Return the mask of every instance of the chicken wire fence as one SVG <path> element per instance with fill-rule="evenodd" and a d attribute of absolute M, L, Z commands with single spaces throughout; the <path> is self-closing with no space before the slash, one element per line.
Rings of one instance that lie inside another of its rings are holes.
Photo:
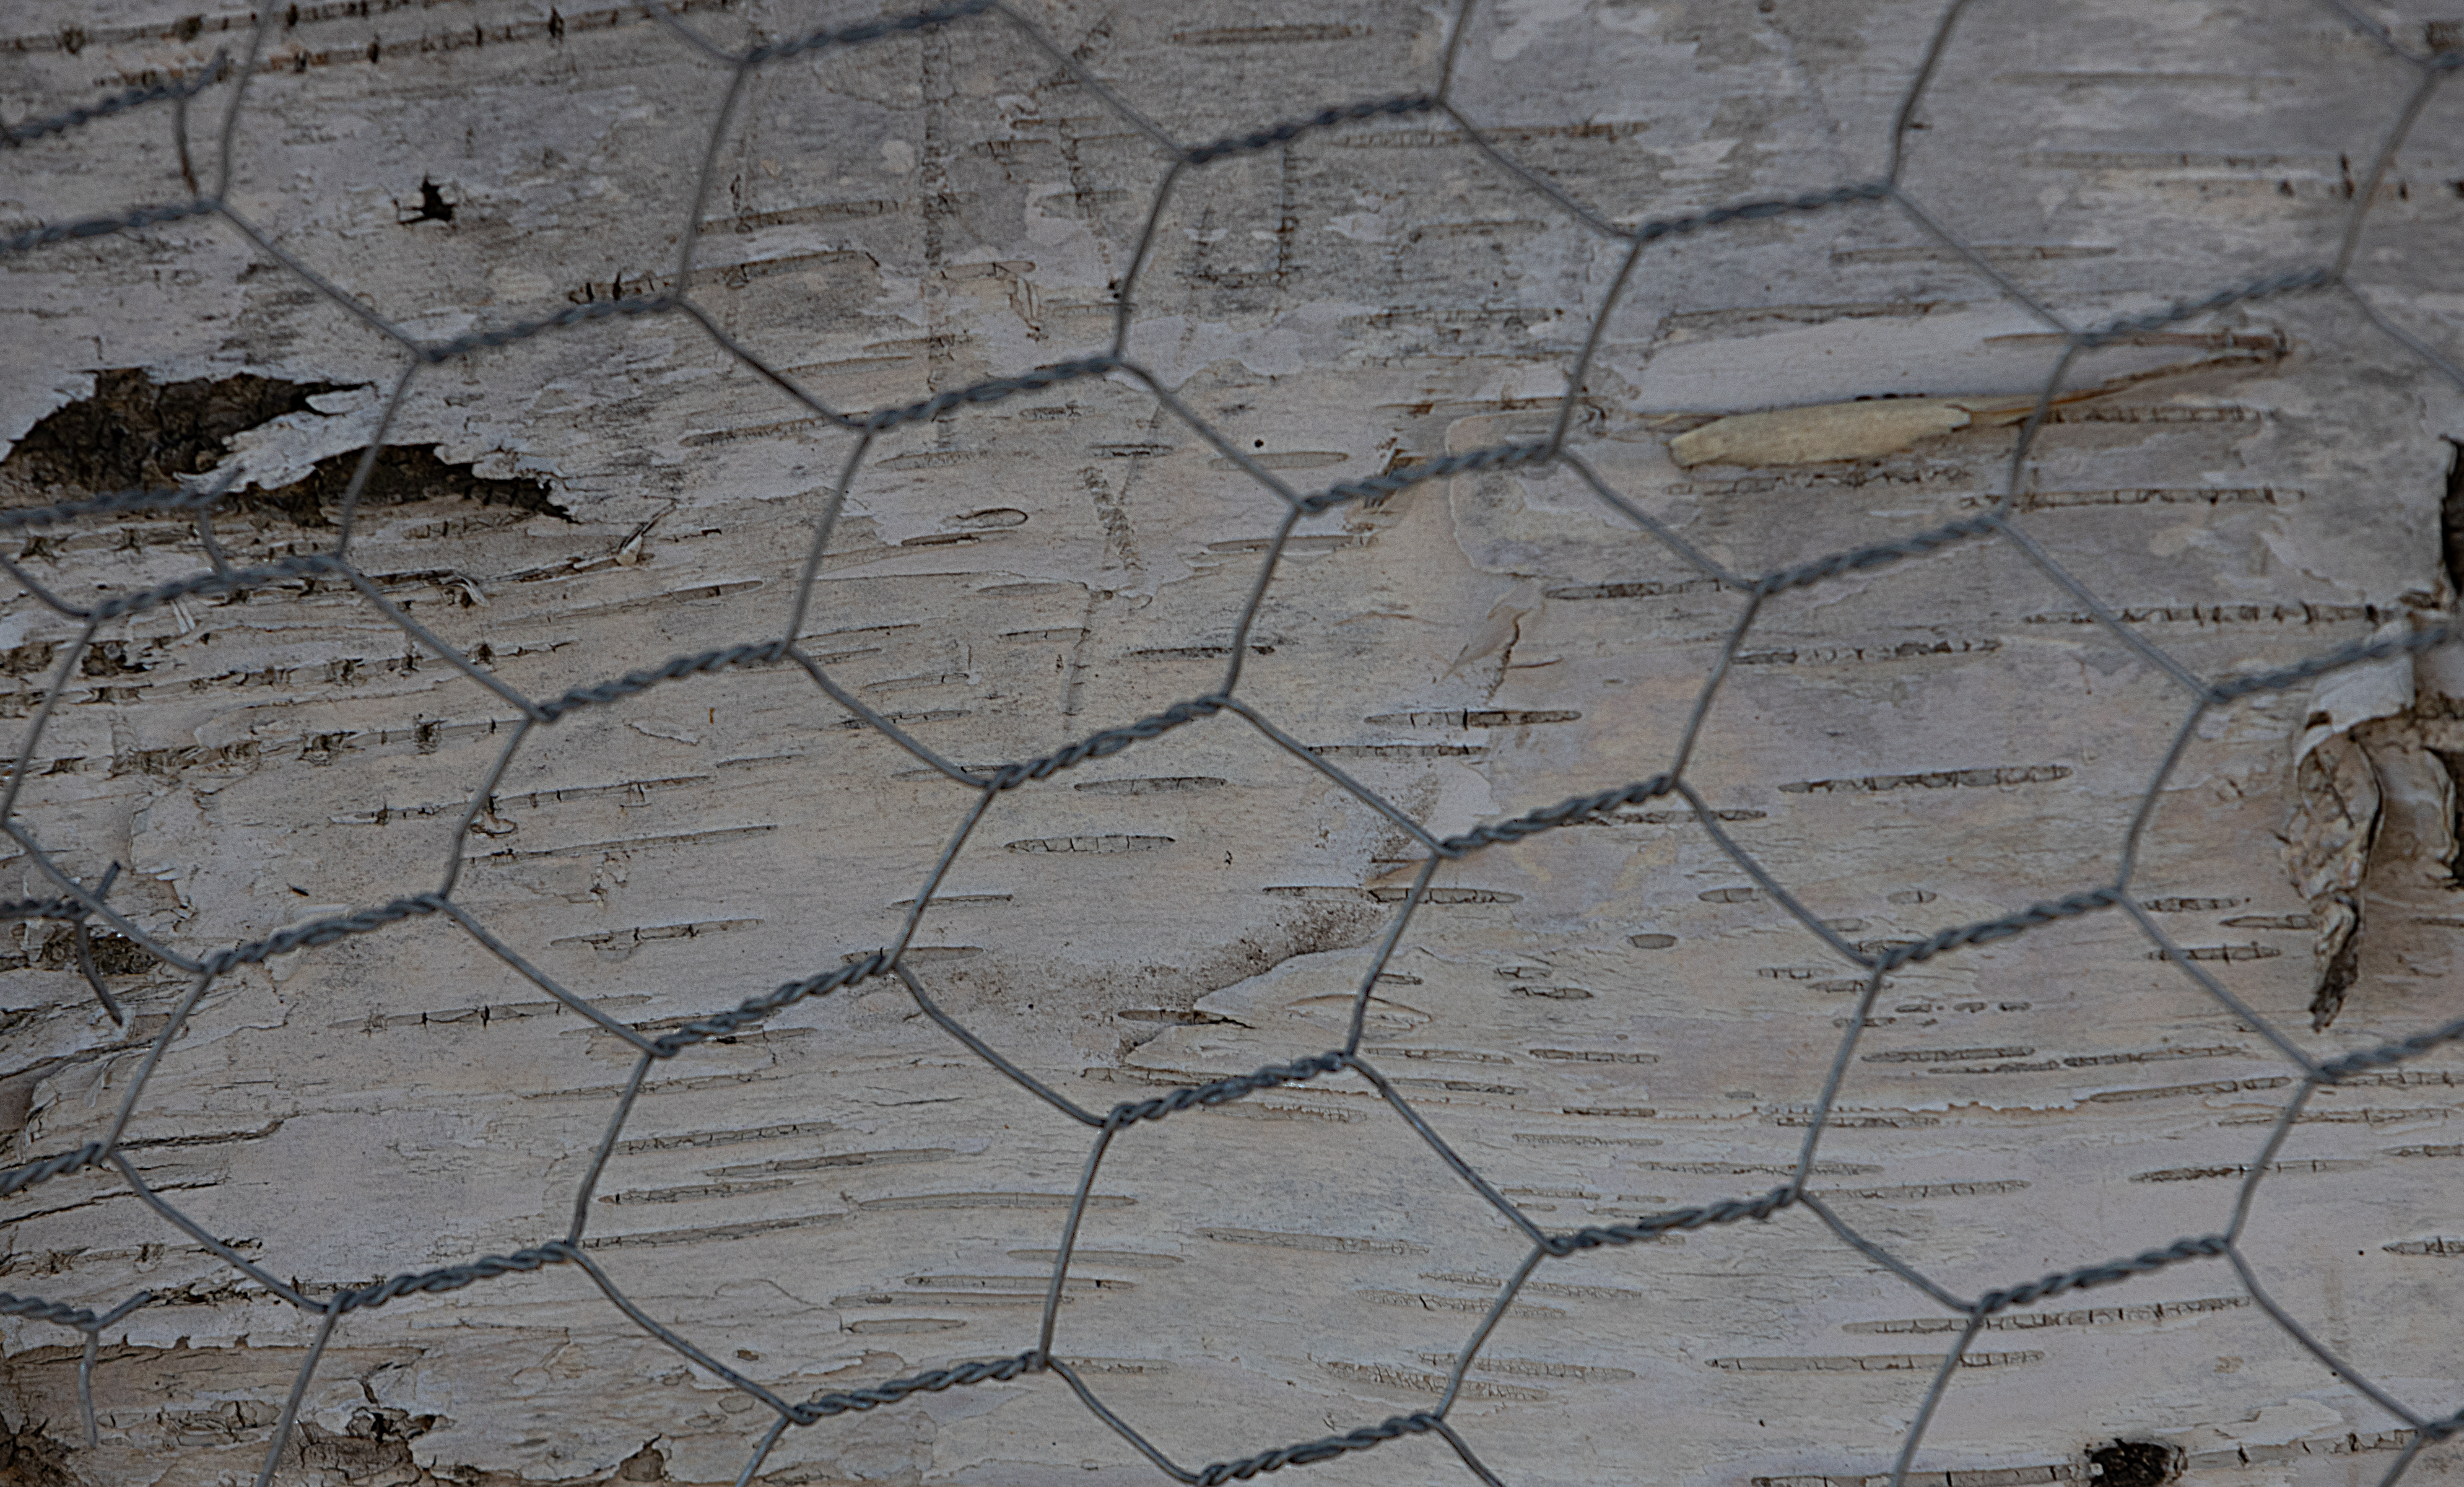
<path fill-rule="evenodd" d="M 728 85 L 704 145 L 671 288 L 597 299 L 542 318 L 426 341 L 319 275 L 230 201 L 242 105 L 283 13 L 264 11 L 242 51 L 184 77 L 7 126 L 12 150 L 75 150 L 83 125 L 134 109 L 167 112 L 187 198 L 33 229 L 0 241 L 0 257 L 20 264 L 55 247 L 189 218 L 216 218 L 312 291 L 400 348 L 402 369 L 340 503 L 331 547 L 253 566 L 233 566 L 213 528 L 235 478 L 0 511 L 0 532 L 28 535 L 95 517 L 163 512 L 192 520 L 205 567 L 185 578 L 80 604 L 36 580 L 19 552 L 0 568 L 77 629 L 20 739 L 0 804 L 0 826 L 59 892 L 0 906 L 0 919 L 67 925 L 77 962 L 113 1021 L 126 1020 L 92 953 L 91 930 L 104 925 L 191 978 L 99 1140 L 0 1172 L 0 1197 L 92 1168 L 114 1172 L 154 1214 L 316 1323 L 256 1480 L 263 1487 L 282 1469 L 304 1394 L 339 1324 L 353 1312 L 559 1266 L 576 1266 L 643 1331 L 772 1413 L 737 1479 L 749 1484 L 784 1432 L 949 1389 L 1049 1376 L 1167 1476 L 1205 1487 L 1434 1434 L 1490 1487 L 1513 1474 L 1485 1461 L 1448 1418 L 1484 1344 L 1529 1278 L 1553 1259 L 1803 1209 L 1856 1253 L 1948 1311 L 1955 1333 L 1902 1441 L 1890 1481 L 1904 1481 L 1946 1387 L 1981 1330 L 2004 1312 L 2185 1264 L 2222 1259 L 2285 1337 L 2406 1427 L 2382 1483 L 2393 1484 L 2425 1448 L 2464 1432 L 2464 1412 L 2411 1406 L 2354 1370 L 2265 1291 L 2240 1247 L 2260 1182 L 2313 1093 L 2464 1040 L 2463 1019 L 2327 1061 L 2315 1058 L 2248 1006 L 2162 929 L 2131 889 L 2134 864 L 2157 798 L 2202 720 L 2238 701 L 2446 644 L 2453 624 L 2428 622 L 2271 670 L 2206 677 L 2156 645 L 2035 540 L 2019 520 L 2023 461 L 2081 354 L 2273 295 L 2340 295 L 2383 333 L 2461 389 L 2464 371 L 2379 310 L 2349 276 L 2371 207 L 2401 145 L 2464 52 L 2417 49 L 2343 0 L 2329 6 L 2412 79 L 2357 187 L 2332 260 L 2260 274 L 2153 312 L 2082 323 L 2050 309 L 1934 217 L 1901 185 L 1901 160 L 1967 0 L 1953 0 L 1911 68 L 1880 178 L 1622 226 L 1507 154 L 1449 98 L 1474 0 L 1462 0 L 1427 89 L 1341 105 L 1206 142 L 1186 142 L 1133 106 L 1008 3 L 972 0 L 730 52 L 653 0 L 648 12 Z M 1672 797 L 1775 905 L 1862 978 L 1787 1181 L 1772 1189 L 1612 1223 L 1552 1231 L 1516 1204 L 1445 1143 L 1361 1049 L 1373 989 L 1441 866 L 1504 844 Z M 651 1071 L 805 1001 L 887 978 L 953 1039 L 1090 1136 L 1082 1175 L 1062 1224 L 1038 1331 L 1023 1350 L 791 1400 L 719 1360 L 712 1340 L 650 1317 L 583 1247 L 597 1181 Z M 2122 836 L 2111 877 L 2064 896 L 1908 942 L 1860 948 L 1811 911 L 1733 839 L 1686 776 L 1705 717 L 1766 600 L 1969 543 L 2002 542 L 2074 598 L 2101 627 L 2181 689 L 2185 716 Z M 1351 1003 L 1349 1034 L 1336 1048 L 1099 1110 L 1086 1107 L 1034 1078 L 937 1004 L 905 955 L 920 919 L 971 832 L 1001 794 L 1227 713 L 1391 823 L 1423 854 Z M 1166 167 L 1116 295 L 1108 349 L 869 413 L 836 408 L 738 342 L 688 292 L 729 121 L 755 72 L 786 58 L 955 26 L 1004 27 L 1160 151 Z M 354 520 L 388 429 L 423 371 L 598 321 L 676 316 L 851 445 L 814 532 L 781 630 L 539 699 L 521 693 L 394 604 L 351 559 Z M 208 1230 L 141 1177 L 122 1143 L 149 1079 L 219 976 L 428 917 L 451 923 L 526 980 L 632 1050 L 632 1069 L 579 1185 L 567 1232 L 527 1247 L 317 1296 L 284 1280 Z M 884 433 L 1090 378 L 1134 386 L 1271 495 L 1283 513 L 1229 640 L 1221 685 L 1157 712 L 996 768 L 954 764 L 845 686 L 798 643 L 847 491 Z M 1128 351 L 1138 284 L 1177 182 L 1218 162 L 1276 150 L 1308 135 L 1433 115 L 1492 168 L 1623 253 L 1613 287 L 1594 313 L 1546 439 L 1478 448 L 1304 492 L 1200 418 Z M 1740 572 L 1714 560 L 1598 474 L 1569 439 L 1603 328 L 1634 272 L 1659 241 L 1775 216 L 1862 208 L 1896 209 L 2058 338 L 2062 346 L 2013 444 L 1998 501 L 1977 514 L 1768 572 Z M 1081 1220 L 1108 1149 L 1131 1128 L 1282 1086 L 1354 1075 L 1529 1246 L 1456 1353 L 1439 1404 L 1331 1435 L 1192 1467 L 1176 1461 L 1107 1406 L 1084 1372 L 1051 1350 Z M 1298 525 L 1435 479 L 1512 470 L 1560 470 L 1741 604 L 1663 770 L 1441 838 L 1237 695 L 1253 623 Z M 1841 1083 L 1889 972 L 2101 912 L 2125 916 L 2170 965 L 2299 1069 L 2299 1081 L 2247 1168 L 2225 1227 L 2144 1252 L 1960 1296 L 1851 1225 L 1809 1184 Z M 187 597 L 346 588 L 410 641 L 494 694 L 510 713 L 506 740 L 472 791 L 435 889 L 209 951 L 147 930 L 108 901 L 117 866 L 88 882 L 64 870 L 17 812 L 46 725 L 105 627 Z M 524 740 L 564 719 L 670 684 L 740 668 L 792 670 L 975 801 L 913 898 L 891 944 L 655 1033 L 632 1026 L 532 965 L 454 897 L 463 846 Z M 144 1290 L 108 1304 L 0 1293 L 0 1311 L 83 1336 L 78 1389 L 88 1445 L 98 1439 L 91 1378 L 100 1338 L 156 1298 Z M 200 186 L 189 115 L 218 100 L 221 109 Z"/>

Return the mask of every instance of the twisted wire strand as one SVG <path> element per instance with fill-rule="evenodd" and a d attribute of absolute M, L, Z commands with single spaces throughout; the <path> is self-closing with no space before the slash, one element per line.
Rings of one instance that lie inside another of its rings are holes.
<path fill-rule="evenodd" d="M 80 105 L 45 117 L 23 120 L 0 130 L 0 142 L 12 148 L 55 134 L 66 134 L 97 120 L 159 102 L 181 101 L 194 97 L 222 80 L 233 66 L 226 51 L 217 51 L 207 66 L 189 77 L 123 90 L 90 104 Z"/>

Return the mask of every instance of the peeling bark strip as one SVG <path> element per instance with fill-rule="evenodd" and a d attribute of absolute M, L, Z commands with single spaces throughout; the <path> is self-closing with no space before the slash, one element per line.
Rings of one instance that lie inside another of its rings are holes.
<path fill-rule="evenodd" d="M 2437 294 L 2382 267 L 2438 261 L 2452 189 L 2403 134 L 2463 58 L 2451 24 L 2322 39 L 2317 15 L 2196 29 L 2109 0 L 2051 16 L 1805 6 L 1361 6 L 1331 19 L 1121 6 L 1070 22 L 992 0 L 802 18 L 728 0 L 476 18 L 423 2 L 156 15 L 143 1 L 102 25 L 25 23 L 11 45 L 0 404 L 0 716 L 15 721 L 0 831 L 0 1479 L 795 1483 L 1135 1471 L 1211 1487 L 1376 1451 L 1405 1476 L 1753 1481 L 1760 1487 L 2159 1487 L 2181 1472 L 2375 1451 L 2394 1469 L 2456 1432 L 2451 1308 L 2418 1283 L 2458 1254 L 2438 1165 L 2453 1161 L 2463 687 L 2448 640 L 2464 543 Z M 2415 105 L 2352 157 L 2233 142 L 2308 139 L 2410 72 Z M 2056 1270 L 1954 1273 L 1961 1230 L 2042 1237 Z M 2146 1233 L 2155 1208 L 2263 1188 L 2230 1236 Z M 1801 100 L 1844 120 L 1875 176 L 1831 181 Z M 2070 149 L 1990 91 L 2059 92 Z"/>
<path fill-rule="evenodd" d="M 293 425 L 338 422 L 314 406 L 314 400 L 351 390 L 333 383 L 297 384 L 253 375 L 157 383 L 141 368 L 96 373 L 94 392 L 43 416 L 0 459 L 0 503 L 20 508 L 73 503 L 222 474 L 229 485 L 231 510 L 274 514 L 301 526 L 323 527 L 352 482 L 366 450 L 358 447 L 315 459 L 308 472 L 275 486 L 224 468 L 238 438 L 288 419 Z M 372 507 L 451 497 L 571 519 L 541 480 L 481 477 L 471 462 L 448 463 L 434 445 L 381 448 L 359 499 Z"/>

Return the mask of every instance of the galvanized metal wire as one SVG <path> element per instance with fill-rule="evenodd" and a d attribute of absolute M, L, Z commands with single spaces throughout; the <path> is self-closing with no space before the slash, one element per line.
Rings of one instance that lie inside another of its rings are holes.
<path fill-rule="evenodd" d="M 2374 305 L 2351 274 L 2368 212 L 2394 154 L 2464 53 L 2416 51 L 2343 0 L 2325 3 L 2415 79 L 2358 191 L 2331 262 L 2270 271 L 2155 311 L 2078 325 L 2028 294 L 1926 210 L 1902 180 L 1906 142 L 1969 0 L 1952 0 L 1911 70 L 1881 178 L 1619 226 L 1513 160 L 1452 101 L 1461 41 L 1478 0 L 1460 0 L 1440 71 L 1425 89 L 1343 105 L 1194 144 L 1132 107 L 1004 0 L 971 0 L 732 52 L 649 0 L 648 12 L 730 83 L 710 131 L 671 290 L 590 302 L 552 316 L 429 341 L 341 292 L 280 246 L 231 201 L 236 127 L 280 12 L 259 13 L 242 58 L 5 127 L 8 149 L 44 148 L 99 119 L 168 102 L 184 166 L 191 100 L 222 99 L 210 190 L 0 239 L 0 261 L 193 217 L 218 220 L 306 286 L 394 344 L 402 359 L 376 432 L 343 492 L 331 549 L 241 569 L 227 562 L 207 519 L 230 489 L 135 491 L 0 513 L 0 535 L 151 510 L 195 516 L 208 569 L 152 587 L 77 603 L 37 582 L 14 557 L 0 562 L 35 601 L 80 627 L 20 739 L 0 802 L 0 827 L 59 892 L 0 906 L 0 920 L 55 920 L 74 927 L 78 962 L 113 1020 L 125 1021 L 90 952 L 89 927 L 103 924 L 191 978 L 99 1141 L 0 1172 L 0 1199 L 90 1168 L 113 1170 L 155 1214 L 317 1323 L 256 1479 L 267 1487 L 284 1461 L 302 1401 L 338 1324 L 351 1313 L 569 1265 L 641 1330 L 772 1413 L 737 1480 L 750 1484 L 783 1432 L 950 1389 L 1050 1378 L 1170 1478 L 1209 1487 L 1434 1434 L 1484 1484 L 1505 1481 L 1447 1418 L 1488 1336 L 1529 1278 L 1552 1260 L 1681 1232 L 1804 1214 L 1961 1322 L 1903 1437 L 1890 1478 L 1903 1487 L 1949 1380 L 1990 1318 L 2068 1294 L 2221 1258 L 2292 1343 L 2408 1428 L 2405 1443 L 2380 1481 L 2391 1487 L 2426 1448 L 2464 1432 L 2464 1411 L 2409 1404 L 2357 1371 L 2266 1293 L 2240 1244 L 2259 1184 L 2312 1093 L 2464 1041 L 2464 1018 L 2321 1061 L 2256 1014 L 2158 926 L 2131 885 L 2154 804 L 2202 720 L 2244 699 L 2450 643 L 2455 622 L 2442 619 L 2261 672 L 2208 677 L 2156 645 L 2035 541 L 2021 522 L 2020 468 L 2079 353 L 2276 295 L 2338 294 L 2386 335 L 2461 389 L 2464 372 Z M 1613 1223 L 1553 1231 L 1509 1199 L 1448 1145 L 1361 1050 L 1370 996 L 1442 863 L 1672 797 L 1766 895 L 1863 978 L 1787 1181 L 1774 1188 Z M 935 1023 L 1045 1104 L 1093 1134 L 1066 1215 L 1034 1342 L 1019 1352 L 789 1401 L 632 1301 L 583 1247 L 592 1193 L 650 1071 L 808 1000 L 882 980 L 901 986 Z M 2101 627 L 2180 687 L 2185 716 L 2119 842 L 2112 877 L 2046 902 L 1881 949 L 1859 948 L 1819 918 L 1730 836 L 1686 777 L 1707 712 L 1767 599 L 1985 541 L 2003 543 L 2078 600 Z M 1168 164 L 1119 291 L 1111 344 L 1105 351 L 870 412 L 837 408 L 728 336 L 688 291 L 720 144 L 749 76 L 784 58 L 961 24 L 1007 28 L 1158 148 Z M 1341 1046 L 1100 1110 L 1084 1106 L 1033 1077 L 937 1005 L 906 956 L 919 919 L 987 807 L 1002 793 L 1228 714 L 1403 831 L 1425 855 L 1360 982 Z M 604 320 L 681 317 L 789 400 L 852 439 L 806 555 L 781 632 L 693 653 L 541 700 L 520 693 L 392 604 L 350 559 L 354 518 L 386 434 L 422 370 Z M 924 745 L 845 686 L 797 642 L 846 495 L 879 436 L 903 426 L 1093 378 L 1132 383 L 1283 504 L 1216 689 L 1153 714 L 995 768 L 960 767 Z M 520 975 L 634 1051 L 634 1063 L 576 1193 L 569 1229 L 528 1247 L 312 1297 L 218 1239 L 139 1176 L 123 1139 L 156 1069 L 217 978 L 251 965 L 436 917 L 454 925 Z M 1128 351 L 1138 288 L 1176 183 L 1213 163 L 1285 147 L 1313 133 L 1433 113 L 1451 120 L 1464 147 L 1593 233 L 1627 245 L 1612 290 L 1595 312 L 1546 441 L 1494 445 L 1304 493 L 1196 415 Z M 1740 573 L 1705 556 L 1592 470 L 1569 438 L 1604 324 L 1653 243 L 1780 215 L 1857 208 L 1895 208 L 2061 338 L 2065 348 L 2019 432 L 1999 498 L 1987 512 L 1767 572 Z M 1268 1090 L 1346 1074 L 1361 1078 L 1454 1174 L 1529 1242 L 1527 1254 L 1457 1352 L 1437 1407 L 1198 1467 L 1176 1461 L 1105 1403 L 1088 1378 L 1053 1351 L 1057 1315 L 1092 1187 L 1109 1150 L 1136 1126 Z M 346 586 L 412 643 L 492 692 L 510 711 L 506 741 L 472 795 L 437 888 L 231 946 L 199 951 L 124 918 L 106 899 L 116 867 L 89 884 L 67 872 L 17 812 L 46 725 L 103 626 L 187 598 L 321 582 Z M 1665 769 L 1442 838 L 1285 732 L 1237 693 L 1252 625 L 1300 521 L 1455 474 L 1561 470 L 1705 578 L 1744 601 Z M 2209 998 L 2268 1039 L 2299 1075 L 2219 1231 L 1966 1296 L 1849 1225 L 1811 1182 L 1845 1074 L 1893 970 L 2103 912 L 2124 916 Z M 976 801 L 921 885 L 892 943 L 651 1035 L 621 1020 L 524 960 L 453 896 L 467 834 L 533 732 L 668 685 L 740 668 L 791 668 Z M 155 1298 L 143 1290 L 106 1308 L 0 1292 L 0 1312 L 81 1333 L 80 1400 L 88 1445 L 98 1438 L 90 1382 L 99 1338 Z"/>

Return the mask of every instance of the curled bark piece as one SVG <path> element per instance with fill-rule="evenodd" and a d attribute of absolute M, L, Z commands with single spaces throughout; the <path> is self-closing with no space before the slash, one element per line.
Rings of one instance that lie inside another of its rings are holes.
<path fill-rule="evenodd" d="M 1669 448 L 1681 468 L 1710 464 L 1756 467 L 1789 466 L 1881 457 L 1908 449 L 1920 442 L 1971 427 L 1999 427 L 2023 424 L 2039 405 L 2038 393 L 1863 399 L 1724 416 L 1672 438 Z M 2061 407 L 2106 396 L 2151 380 L 2272 361 L 2282 353 L 2273 339 L 2250 344 L 2247 338 L 2233 337 L 2210 354 L 2065 389 L 2053 398 L 2051 406 Z"/>

